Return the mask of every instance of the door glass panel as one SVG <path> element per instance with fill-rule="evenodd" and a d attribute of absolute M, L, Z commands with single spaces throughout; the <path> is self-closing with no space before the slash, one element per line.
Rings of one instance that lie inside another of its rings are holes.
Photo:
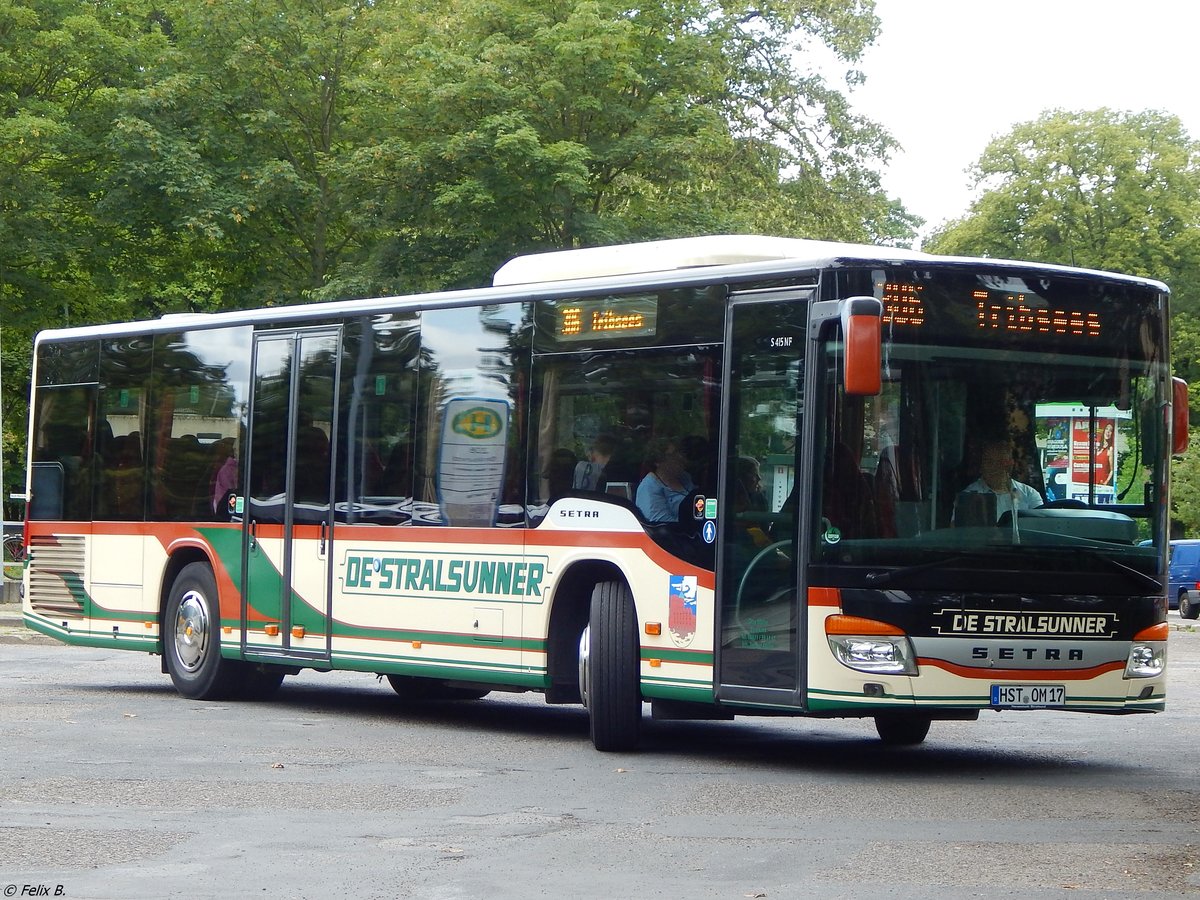
<path fill-rule="evenodd" d="M 283 519 L 286 483 L 286 466 L 290 419 L 289 408 L 292 352 L 292 343 L 290 339 L 262 340 L 258 341 L 254 383 L 253 431 L 251 440 L 249 497 L 251 517 L 261 522 L 281 523 Z"/>
<path fill-rule="evenodd" d="M 284 534 L 288 545 L 286 555 L 291 583 L 288 642 L 294 649 L 319 650 L 326 637 L 328 626 L 329 584 L 330 490 L 333 461 L 331 437 L 334 432 L 336 375 L 339 341 L 337 335 L 328 333 L 302 336 L 298 343 L 298 377 L 295 383 L 295 448 L 291 463 L 292 527 Z"/>
<path fill-rule="evenodd" d="M 726 476 L 722 504 L 724 524 L 720 575 L 721 599 L 721 680 L 722 684 L 784 689 L 795 688 L 798 672 L 796 530 L 796 503 L 794 493 L 796 447 L 802 408 L 804 304 L 796 301 L 739 305 L 733 312 Z"/>
<path fill-rule="evenodd" d="M 337 349 L 337 338 L 331 334 L 302 337 L 299 347 L 299 373 L 296 420 L 297 424 L 294 472 L 295 484 L 295 521 L 324 521 L 329 506 L 331 462 L 331 439 L 334 411 L 335 382 L 334 377 Z"/>

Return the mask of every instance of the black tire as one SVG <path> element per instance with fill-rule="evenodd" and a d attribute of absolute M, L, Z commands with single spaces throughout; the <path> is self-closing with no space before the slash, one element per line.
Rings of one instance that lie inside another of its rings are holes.
<path fill-rule="evenodd" d="M 908 746 L 920 744 L 925 740 L 931 725 L 931 715 L 912 712 L 882 714 L 875 716 L 876 730 L 882 742 L 889 746 Z"/>
<path fill-rule="evenodd" d="M 604 582 L 596 585 L 592 595 L 587 640 L 587 657 L 584 663 L 591 738 L 596 749 L 605 752 L 634 750 L 638 744 L 642 714 L 642 699 L 640 693 L 640 653 L 636 617 L 631 593 L 625 582 Z"/>
<path fill-rule="evenodd" d="M 386 678 L 393 689 L 403 702 L 458 701 L 478 700 L 487 696 L 491 690 L 469 687 L 456 687 L 432 679 L 395 674 L 387 674 Z"/>
<path fill-rule="evenodd" d="M 241 686 L 244 669 L 240 661 L 222 658 L 220 651 L 220 625 L 218 596 L 215 578 L 210 567 L 203 563 L 193 563 L 184 567 L 173 583 L 167 601 L 162 628 L 163 650 L 167 670 L 177 691 L 186 698 L 204 700 L 224 699 L 235 695 Z"/>
<path fill-rule="evenodd" d="M 1181 618 L 1192 619 L 1197 619 L 1200 614 L 1200 604 L 1192 603 L 1187 592 L 1183 590 L 1180 594 L 1178 602 L 1178 610 Z"/>

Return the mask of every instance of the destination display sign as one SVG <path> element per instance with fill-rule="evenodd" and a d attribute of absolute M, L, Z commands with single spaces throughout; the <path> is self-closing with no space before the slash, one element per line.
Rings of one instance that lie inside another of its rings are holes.
<path fill-rule="evenodd" d="M 1101 335 L 1102 317 L 1098 311 L 1046 306 L 1039 299 L 1027 294 L 975 289 L 966 298 L 975 309 L 975 324 L 978 329 L 1019 333 L 1096 338 Z M 883 284 L 880 298 L 884 304 L 883 323 L 885 327 L 920 328 L 928 320 L 924 285 L 896 281 Z"/>
<path fill-rule="evenodd" d="M 643 295 L 629 297 L 577 300 L 555 304 L 554 336 L 560 341 L 593 341 L 607 338 L 654 337 L 657 331 L 657 297 Z"/>

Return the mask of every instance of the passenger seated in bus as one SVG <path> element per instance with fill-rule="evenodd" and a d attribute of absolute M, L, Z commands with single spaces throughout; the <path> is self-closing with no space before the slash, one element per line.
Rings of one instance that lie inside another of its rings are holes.
<path fill-rule="evenodd" d="M 647 448 L 646 463 L 650 471 L 639 484 L 636 494 L 636 505 L 645 520 L 650 523 L 678 523 L 681 503 L 695 487 L 693 480 L 685 469 L 685 459 L 675 442 L 664 439 L 654 439 Z"/>
<path fill-rule="evenodd" d="M 757 459 L 747 456 L 740 456 L 735 460 L 736 472 L 733 502 L 735 517 L 740 527 L 736 531 L 735 538 L 760 548 L 768 546 L 771 542 L 762 522 L 744 514 L 766 512 L 768 508 L 767 499 L 763 487 L 760 464 Z"/>
<path fill-rule="evenodd" d="M 734 500 L 735 512 L 754 511 L 767 511 L 767 502 L 762 480 L 760 464 L 754 457 L 739 456 L 736 460 L 737 477 Z"/>
<path fill-rule="evenodd" d="M 578 462 L 573 472 L 572 487 L 577 490 L 603 492 L 607 486 L 606 471 L 618 444 L 612 435 L 602 433 L 596 437 L 589 452 L 588 459 Z"/>
<path fill-rule="evenodd" d="M 295 500 L 300 501 L 308 501 L 320 504 L 329 502 L 329 479 L 330 441 L 324 430 L 314 425 L 302 425 L 298 430 L 296 436 L 296 454 L 297 458 L 295 483 Z"/>
<path fill-rule="evenodd" d="M 236 494 L 238 475 L 238 464 L 235 452 L 235 441 L 231 438 L 224 438 L 216 442 L 216 457 L 220 460 L 211 478 L 211 506 L 213 513 L 219 517 L 231 512 L 229 499 Z"/>
<path fill-rule="evenodd" d="M 976 524 L 966 521 L 965 506 L 974 499 L 970 495 L 980 495 L 984 497 L 995 497 L 994 520 L 998 520 L 1006 512 L 1043 506 L 1043 498 L 1036 488 L 1012 478 L 1014 463 L 1013 441 L 1006 430 L 985 435 L 980 446 L 980 476 L 960 492 L 955 508 L 954 519 L 955 524 Z M 990 510 L 991 499 L 986 503 Z"/>

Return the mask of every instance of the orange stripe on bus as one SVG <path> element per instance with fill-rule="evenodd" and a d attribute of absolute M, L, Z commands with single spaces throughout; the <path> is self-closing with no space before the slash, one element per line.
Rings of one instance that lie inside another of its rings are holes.
<path fill-rule="evenodd" d="M 1125 668 L 1125 662 L 1115 661 L 1084 669 L 1023 669 L 975 668 L 960 665 L 939 659 L 920 657 L 917 661 L 919 666 L 927 666 L 941 669 L 961 677 L 984 680 L 1074 681 L 1085 681 L 1113 671 L 1119 671 Z"/>
<path fill-rule="evenodd" d="M 827 607 L 840 608 L 840 589 L 829 587 L 810 587 L 808 590 L 808 605 L 811 607 Z"/>
<path fill-rule="evenodd" d="M 1134 641 L 1164 641 L 1168 640 L 1169 634 L 1169 625 L 1166 621 L 1139 631 L 1134 637 Z"/>

